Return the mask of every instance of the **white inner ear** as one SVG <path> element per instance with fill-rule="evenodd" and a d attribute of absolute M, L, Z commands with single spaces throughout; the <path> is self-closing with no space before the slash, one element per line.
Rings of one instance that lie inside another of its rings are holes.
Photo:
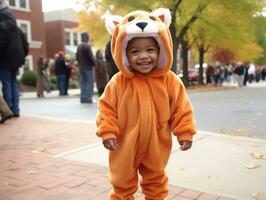
<path fill-rule="evenodd" d="M 160 8 L 158 9 L 157 9 L 152 12 L 153 14 L 154 15 L 158 17 L 163 15 L 164 17 L 164 21 L 163 21 L 166 25 L 168 27 L 168 29 L 171 23 L 171 20 L 172 16 L 171 18 L 171 13 L 169 9 L 165 8 Z"/>
<path fill-rule="evenodd" d="M 105 17 L 105 24 L 106 28 L 110 35 L 114 35 L 113 34 L 117 23 L 118 24 L 121 22 L 122 18 L 121 16 L 113 15 L 108 15 L 106 16 Z"/>
<path fill-rule="evenodd" d="M 150 34 L 145 34 L 145 36 L 141 35 L 144 37 L 152 37 L 156 40 L 158 44 L 160 49 L 159 52 L 158 68 L 163 68 L 167 63 L 167 57 L 165 53 L 164 46 L 159 37 L 158 34 L 152 34 L 148 33 Z M 122 58 L 123 65 L 129 70 L 131 71 L 129 65 L 128 59 L 127 58 L 126 51 L 128 44 L 128 43 L 132 38 L 137 37 L 132 35 L 130 36 L 126 36 L 123 41 Z"/>

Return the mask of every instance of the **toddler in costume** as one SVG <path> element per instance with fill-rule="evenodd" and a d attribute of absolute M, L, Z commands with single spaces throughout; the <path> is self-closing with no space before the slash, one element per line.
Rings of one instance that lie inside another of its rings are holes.
<path fill-rule="evenodd" d="M 172 144 L 172 133 L 176 136 L 182 150 L 188 150 L 192 145 L 192 138 L 196 131 L 192 108 L 184 87 L 180 79 L 170 70 L 173 58 L 172 55 L 172 43 L 170 33 L 168 28 L 171 21 L 170 10 L 161 8 L 151 13 L 143 11 L 135 11 L 128 14 L 122 18 L 108 16 L 106 19 L 106 24 L 109 31 L 112 35 L 111 51 L 115 61 L 120 71 L 108 83 L 103 94 L 99 100 L 99 105 L 97 117 L 97 135 L 102 138 L 104 147 L 109 150 L 109 159 L 110 181 L 113 187 L 109 195 L 109 199 L 114 200 L 130 200 L 134 199 L 134 194 L 138 188 L 138 180 L 141 176 L 140 184 L 146 200 L 163 200 L 167 198 L 168 192 L 168 180 L 165 170 L 171 150 Z"/>

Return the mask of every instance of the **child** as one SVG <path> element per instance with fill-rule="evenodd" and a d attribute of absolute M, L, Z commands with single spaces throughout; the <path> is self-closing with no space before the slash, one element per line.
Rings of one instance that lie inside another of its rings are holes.
<path fill-rule="evenodd" d="M 181 150 L 188 150 L 192 145 L 192 137 L 195 132 L 195 123 L 192 111 L 192 107 L 188 98 L 184 87 L 180 79 L 170 70 L 172 62 L 172 44 L 169 29 L 171 18 L 170 13 L 168 9 L 159 9 L 151 13 L 140 11 L 136 11 L 128 14 L 119 22 L 117 21 L 111 22 L 109 16 L 106 23 L 109 30 L 113 34 L 112 41 L 112 53 L 115 61 L 120 70 L 108 83 L 102 96 L 99 101 L 99 109 L 97 117 L 97 135 L 102 138 L 104 147 L 110 151 L 109 156 L 110 180 L 113 187 L 108 199 L 115 200 L 130 200 L 134 199 L 133 195 L 138 190 L 138 173 L 142 178 L 140 184 L 146 200 L 161 200 L 166 199 L 168 192 L 168 179 L 165 172 L 165 168 L 167 164 L 171 150 L 172 142 L 172 137 L 171 132 L 176 136 L 181 146 Z"/>

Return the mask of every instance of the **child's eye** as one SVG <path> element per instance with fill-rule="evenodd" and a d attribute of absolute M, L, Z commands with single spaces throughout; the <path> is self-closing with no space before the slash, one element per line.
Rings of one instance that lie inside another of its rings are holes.
<path fill-rule="evenodd" d="M 150 48 L 149 47 L 148 52 L 152 53 L 156 50 L 154 48 Z"/>
<path fill-rule="evenodd" d="M 132 50 L 131 53 L 134 54 L 138 53 L 138 50 Z"/>

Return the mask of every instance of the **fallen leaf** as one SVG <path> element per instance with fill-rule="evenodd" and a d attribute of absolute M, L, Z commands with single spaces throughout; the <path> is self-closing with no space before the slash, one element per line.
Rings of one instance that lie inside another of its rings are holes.
<path fill-rule="evenodd" d="M 260 195 L 258 194 L 260 193 L 252 192 L 251 195 L 253 197 L 257 199 L 258 199 Z"/>
<path fill-rule="evenodd" d="M 38 172 L 34 171 L 28 171 L 29 174 L 36 174 Z"/>
<path fill-rule="evenodd" d="M 256 159 L 266 159 L 266 155 L 265 157 L 264 154 L 256 152 L 250 154 Z"/>
<path fill-rule="evenodd" d="M 177 171 L 183 171 L 184 169 L 183 168 L 175 167 L 174 170 Z"/>
<path fill-rule="evenodd" d="M 251 164 L 246 166 L 248 169 L 255 169 L 262 166 L 254 164 Z"/>

